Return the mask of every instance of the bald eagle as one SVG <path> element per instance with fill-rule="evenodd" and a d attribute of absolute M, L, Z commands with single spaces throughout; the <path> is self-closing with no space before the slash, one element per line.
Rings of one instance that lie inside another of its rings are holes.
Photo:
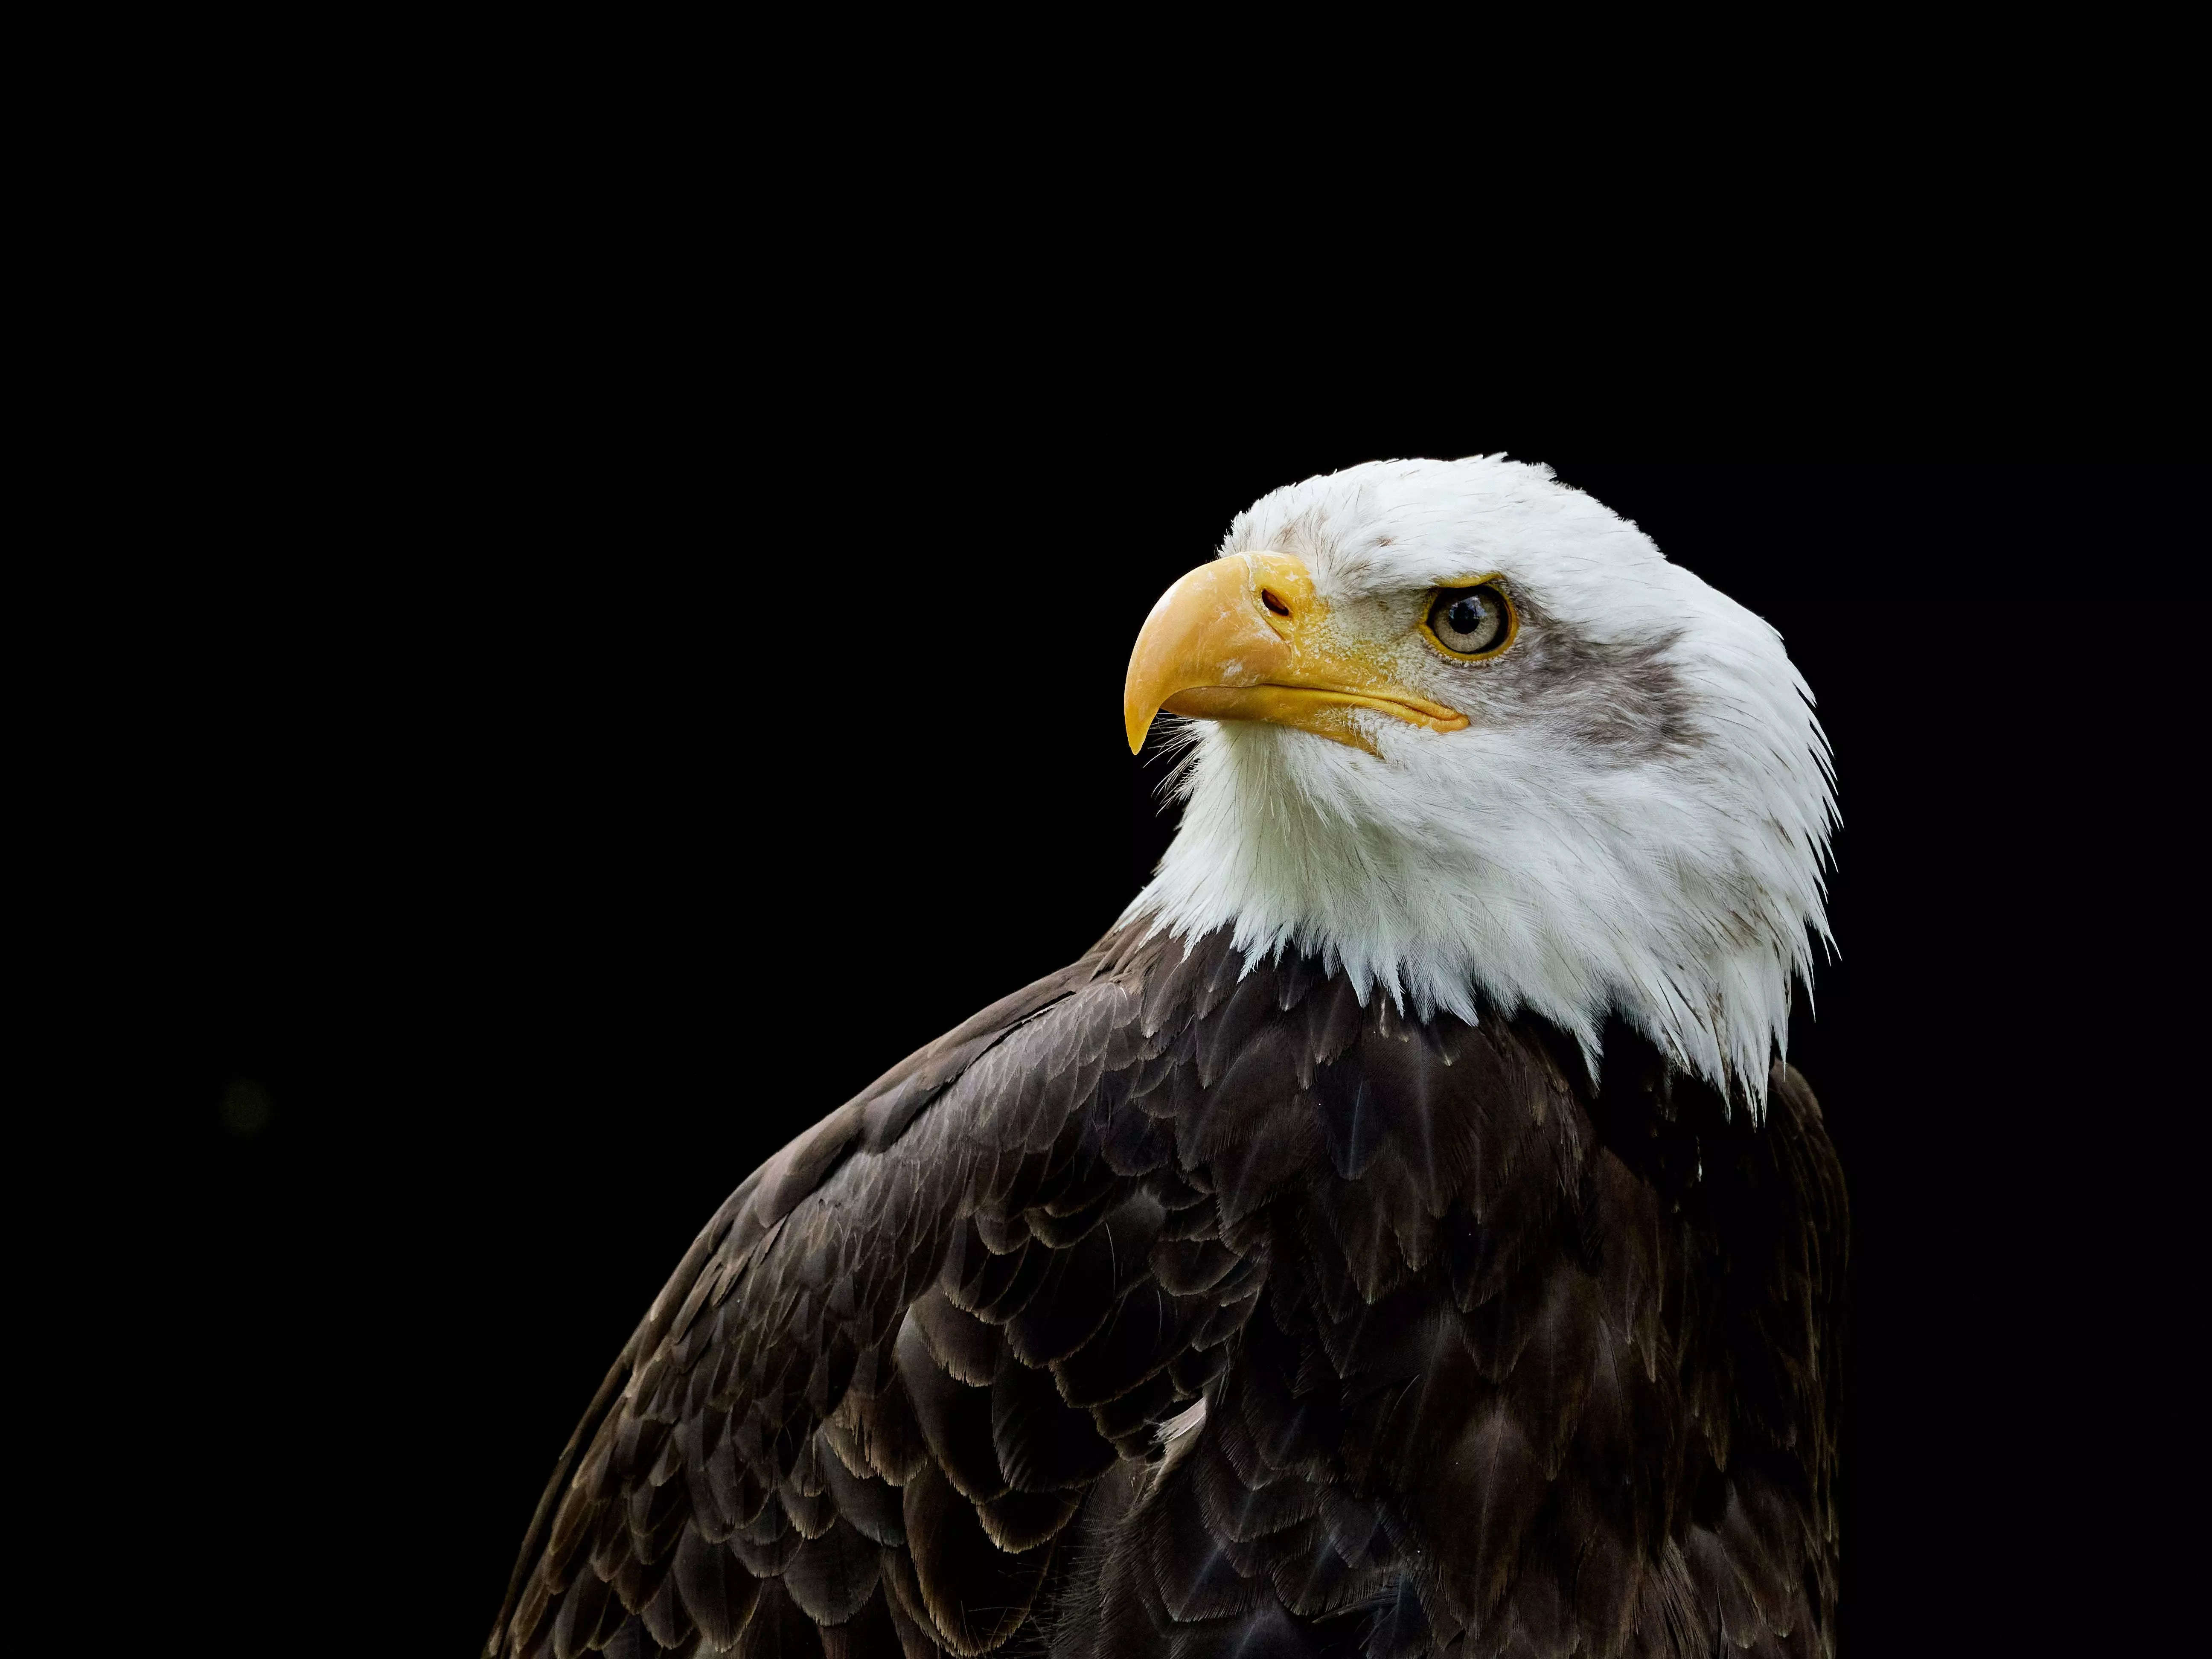
<path fill-rule="evenodd" d="M 714 1214 L 621 1353 L 563 1454 L 530 1528 L 487 1650 L 492 1655 L 1170 1656 L 1641 1656 L 1832 1653 L 1837 1578 L 1838 1339 L 1848 1227 L 1843 1178 L 1813 1095 L 1783 1056 L 1794 984 L 1810 982 L 1834 812 L 1826 738 L 1775 630 L 1662 556 L 1647 536 L 1543 467 L 1494 458 L 1368 465 L 1275 490 L 1233 520 L 1220 552 L 1163 596 L 1136 638 L 1123 699 L 1133 750 L 1164 711 L 1176 720 L 1182 823 L 1155 877 L 1091 951 L 916 1052 L 769 1159 Z"/>

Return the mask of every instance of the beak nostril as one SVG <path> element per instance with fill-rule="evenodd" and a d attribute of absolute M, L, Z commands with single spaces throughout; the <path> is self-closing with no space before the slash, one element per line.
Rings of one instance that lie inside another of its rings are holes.
<path fill-rule="evenodd" d="M 1261 597 L 1267 608 L 1276 616 L 1288 617 L 1291 613 L 1290 608 L 1273 591 L 1263 589 Z"/>

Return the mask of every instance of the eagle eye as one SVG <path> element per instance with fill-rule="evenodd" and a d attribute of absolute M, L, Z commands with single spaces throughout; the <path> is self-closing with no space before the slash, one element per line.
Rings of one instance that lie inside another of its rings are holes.
<path fill-rule="evenodd" d="M 1440 589 L 1435 596 L 1426 618 L 1427 630 L 1449 654 L 1461 659 L 1479 659 L 1497 655 L 1510 642 L 1516 628 L 1512 605 L 1502 589 L 1494 583 L 1486 582 L 1468 586 Z"/>

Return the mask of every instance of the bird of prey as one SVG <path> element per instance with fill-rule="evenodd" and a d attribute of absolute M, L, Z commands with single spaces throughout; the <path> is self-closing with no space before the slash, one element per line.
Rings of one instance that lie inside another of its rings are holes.
<path fill-rule="evenodd" d="M 1834 812 L 1826 742 L 1776 631 L 1662 556 L 1645 533 L 1539 465 L 1484 458 L 1370 464 L 1275 490 L 1234 520 L 1219 552 L 1164 594 L 1134 641 L 1123 710 L 1133 749 L 1164 711 L 1178 718 L 1182 824 L 1155 877 L 1091 951 L 917 1051 L 769 1158 L 717 1211 L 645 1315 L 565 1450 L 531 1527 L 488 1647 L 490 1654 L 1166 1656 L 1832 1654 L 1838 1568 L 1838 1339 L 1848 1231 L 1843 1177 L 1813 1095 L 1783 1056 L 1793 986 L 1810 984 Z"/>

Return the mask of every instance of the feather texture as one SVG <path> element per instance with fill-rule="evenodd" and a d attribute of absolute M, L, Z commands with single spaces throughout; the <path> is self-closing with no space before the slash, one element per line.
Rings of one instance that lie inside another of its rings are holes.
<path fill-rule="evenodd" d="M 489 1653 L 972 1655 L 1038 1644 L 1061 1658 L 1220 1653 L 1589 1655 L 1828 1652 L 1835 1587 L 1836 1346 L 1847 1224 L 1840 1173 L 1803 1080 L 1778 1066 L 1758 1124 L 1623 1024 L 1606 1031 L 1595 1079 L 1577 1037 L 1529 1017 L 1411 1019 L 1315 959 L 1249 960 L 1223 931 L 1185 945 L 1134 926 L 918 1054 L 769 1160 L 720 1209 L 647 1316 L 570 1443 L 526 1541 Z"/>
<path fill-rule="evenodd" d="M 1224 927 L 1248 951 L 1314 951 L 1364 1000 L 1376 988 L 1412 1011 L 1540 1015 L 1595 1057 L 1607 1010 L 1615 1010 L 1679 1065 L 1763 1110 L 1771 1053 L 1786 1051 L 1793 981 L 1811 982 L 1813 940 L 1826 936 L 1822 871 L 1835 818 L 1829 751 L 1807 686 L 1771 627 L 1664 556 L 1643 531 L 1535 464 L 1480 457 L 1372 462 L 1272 490 L 1233 520 L 1219 551 L 1297 558 L 1328 613 L 1331 646 L 1387 671 L 1389 682 L 1467 716 L 1467 730 L 1440 735 L 1364 709 L 1352 715 L 1373 753 L 1259 719 L 1197 722 L 1184 729 L 1174 787 L 1185 804 L 1177 838 L 1126 916 L 1190 939 Z M 1455 663 L 1422 637 L 1421 621 L 1438 588 L 1496 577 L 1519 621 L 1511 647 L 1492 660 Z M 1208 1087 L 1242 1030 L 1232 1019 L 1198 1059 Z"/>

